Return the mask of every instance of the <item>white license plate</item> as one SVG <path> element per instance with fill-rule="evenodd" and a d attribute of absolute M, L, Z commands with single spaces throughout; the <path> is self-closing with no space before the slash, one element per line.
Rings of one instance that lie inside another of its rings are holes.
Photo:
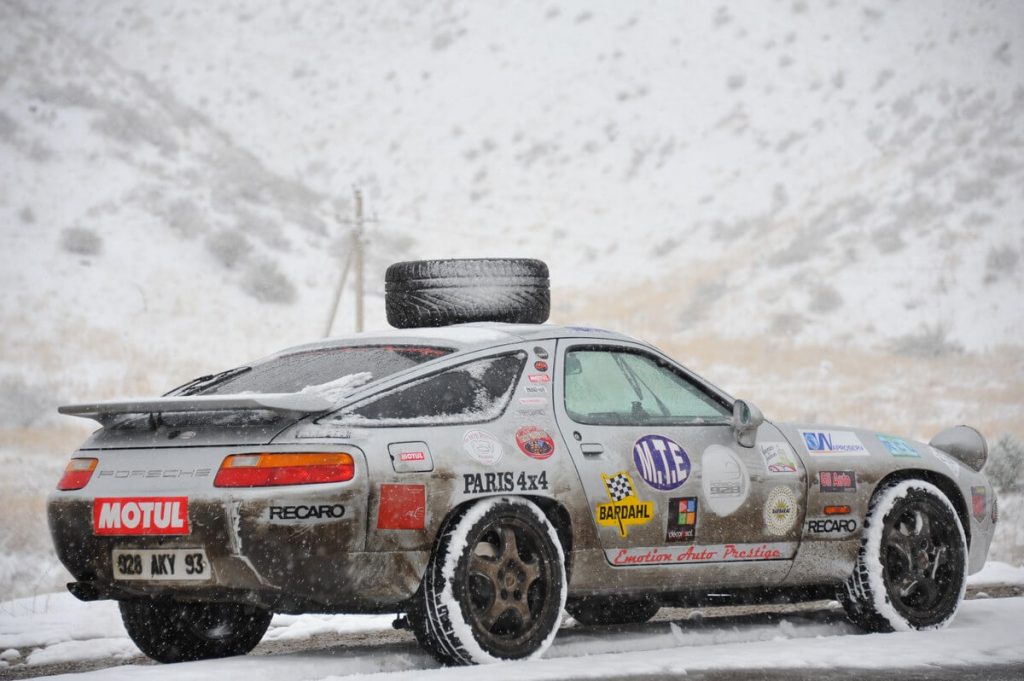
<path fill-rule="evenodd" d="M 191 581 L 211 579 L 211 569 L 204 550 L 200 548 L 180 549 L 115 549 L 112 554 L 114 578 L 120 580 L 177 581 L 187 580 Z"/>

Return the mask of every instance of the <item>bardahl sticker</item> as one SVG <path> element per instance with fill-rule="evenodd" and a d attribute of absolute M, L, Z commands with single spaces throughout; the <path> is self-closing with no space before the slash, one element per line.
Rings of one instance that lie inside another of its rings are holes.
<path fill-rule="evenodd" d="M 542 460 L 549 458 L 554 453 L 555 447 L 553 439 L 546 431 L 534 426 L 525 426 L 518 430 L 515 437 L 518 446 L 521 451 L 528 456 L 535 459 Z"/>
<path fill-rule="evenodd" d="M 702 468 L 701 479 L 706 508 L 719 516 L 728 516 L 741 507 L 749 494 L 750 482 L 748 471 L 737 455 L 730 449 L 721 445 L 710 445 L 702 454 Z"/>
<path fill-rule="evenodd" d="M 497 464 L 503 456 L 503 447 L 497 439 L 487 431 L 479 430 L 469 430 L 464 433 L 463 440 L 463 448 L 470 457 L 484 465 L 492 466 Z"/>
<path fill-rule="evenodd" d="M 777 486 L 770 491 L 763 510 L 765 524 L 769 533 L 775 535 L 785 535 L 792 529 L 796 521 L 798 500 L 792 490 L 785 486 Z"/>
<path fill-rule="evenodd" d="M 651 434 L 643 436 L 636 441 L 633 449 L 634 463 L 641 479 L 652 488 L 662 491 L 675 490 L 684 484 L 690 476 L 691 463 L 685 450 L 670 438 L 660 435 Z"/>
<path fill-rule="evenodd" d="M 653 519 L 654 511 L 654 502 L 640 500 L 637 496 L 635 485 L 628 471 L 621 471 L 612 475 L 601 474 L 602 480 L 610 500 L 609 503 L 598 504 L 596 511 L 596 521 L 601 526 L 618 528 L 620 536 L 624 538 L 628 536 L 628 526 L 635 525 L 645 525 Z"/>
<path fill-rule="evenodd" d="M 797 473 L 799 468 L 795 453 L 787 443 L 779 442 L 766 442 L 759 445 L 761 455 L 764 460 L 767 473 L 776 475 Z"/>

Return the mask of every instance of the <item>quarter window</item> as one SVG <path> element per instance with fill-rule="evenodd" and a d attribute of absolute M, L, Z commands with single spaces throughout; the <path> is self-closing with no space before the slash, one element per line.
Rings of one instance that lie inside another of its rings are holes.
<path fill-rule="evenodd" d="M 727 407 L 662 361 L 638 352 L 603 349 L 582 349 L 567 351 L 565 366 L 565 406 L 570 417 L 578 423 L 600 425 L 655 425 L 720 424 L 729 422 L 730 416 Z"/>
<path fill-rule="evenodd" d="M 378 426 L 391 426 L 450 423 L 455 424 L 484 422 L 495 419 L 503 413 L 509 402 L 526 360 L 526 353 L 519 352 L 472 361 L 404 385 L 356 405 L 346 408 L 322 421 L 341 425 Z"/>

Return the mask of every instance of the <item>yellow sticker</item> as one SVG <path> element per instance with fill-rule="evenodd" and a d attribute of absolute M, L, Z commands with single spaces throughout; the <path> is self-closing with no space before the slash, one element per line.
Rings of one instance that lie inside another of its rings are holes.
<path fill-rule="evenodd" d="M 624 538 L 628 536 L 627 525 L 645 525 L 653 519 L 653 502 L 647 501 L 642 501 L 637 498 L 634 483 L 628 471 L 621 471 L 611 476 L 602 473 L 602 479 L 611 502 L 598 504 L 597 509 L 596 520 L 599 525 L 609 527 L 618 527 L 620 536 Z"/>

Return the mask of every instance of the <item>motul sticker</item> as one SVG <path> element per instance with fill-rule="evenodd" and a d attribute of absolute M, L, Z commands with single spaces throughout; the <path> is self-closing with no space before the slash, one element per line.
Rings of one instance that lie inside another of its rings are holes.
<path fill-rule="evenodd" d="M 399 452 L 399 461 L 404 462 L 413 462 L 424 461 L 426 458 L 425 452 L 421 451 Z"/>
<path fill-rule="evenodd" d="M 190 531 L 188 515 L 188 497 L 121 497 L 119 498 L 96 498 L 93 503 L 93 526 L 95 535 L 187 535 Z"/>

